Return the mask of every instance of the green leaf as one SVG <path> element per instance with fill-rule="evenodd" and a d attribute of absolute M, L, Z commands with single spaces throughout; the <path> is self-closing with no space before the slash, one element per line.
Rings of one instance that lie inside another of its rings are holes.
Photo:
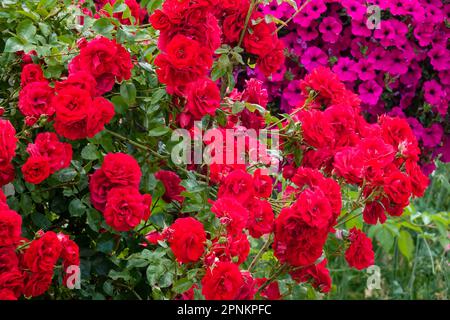
<path fill-rule="evenodd" d="M 94 160 L 98 159 L 98 151 L 95 145 L 91 144 L 89 144 L 82 149 L 81 154 L 82 158 L 86 160 Z"/>
<path fill-rule="evenodd" d="M 20 23 L 19 24 L 16 30 L 17 31 L 17 35 L 22 38 L 28 42 L 33 43 L 35 42 L 35 37 L 37 29 L 31 20 L 25 19 L 27 20 L 24 20 Z"/>
<path fill-rule="evenodd" d="M 82 216 L 85 212 L 86 211 L 86 207 L 82 202 L 80 199 L 75 199 L 71 201 L 68 208 L 71 215 L 71 216 L 78 217 Z"/>
<path fill-rule="evenodd" d="M 95 21 L 93 25 L 93 30 L 98 33 L 106 36 L 109 35 L 114 30 L 114 26 L 108 18 L 100 18 Z"/>
<path fill-rule="evenodd" d="M 136 100 L 136 89 L 133 83 L 122 83 L 122 85 L 120 87 L 120 93 L 126 103 L 133 104 Z"/>
<path fill-rule="evenodd" d="M 72 181 L 77 175 L 78 174 L 76 170 L 73 168 L 65 168 L 56 173 L 55 172 L 55 177 L 61 182 L 63 183 Z"/>
<path fill-rule="evenodd" d="M 414 242 L 410 233 L 405 230 L 401 230 L 400 233 L 398 241 L 398 246 L 399 248 L 401 253 L 409 260 L 411 260 L 413 256 L 414 248 Z"/>
<path fill-rule="evenodd" d="M 14 52 L 21 51 L 24 49 L 24 45 L 20 39 L 16 37 L 12 37 L 8 39 L 7 39 L 4 50 L 4 52 Z"/>
<path fill-rule="evenodd" d="M 163 126 L 158 126 L 148 131 L 148 135 L 153 137 L 157 137 L 162 136 L 166 134 L 170 131 L 170 128 Z"/>
<path fill-rule="evenodd" d="M 194 283 L 193 281 L 186 278 L 184 278 L 175 282 L 172 287 L 172 290 L 176 293 L 180 294 L 185 292 L 191 288 Z"/>

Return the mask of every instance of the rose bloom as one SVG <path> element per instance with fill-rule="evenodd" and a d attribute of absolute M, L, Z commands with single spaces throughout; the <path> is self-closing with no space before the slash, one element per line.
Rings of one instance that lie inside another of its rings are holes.
<path fill-rule="evenodd" d="M 107 193 L 114 187 L 133 187 L 139 190 L 139 186 L 142 173 L 138 163 L 132 156 L 122 153 L 110 153 L 105 156 L 103 163 L 100 169 L 95 172 L 90 178 L 89 185 L 91 196 L 91 202 L 96 209 L 103 212 L 106 204 Z"/>
<path fill-rule="evenodd" d="M 254 173 L 253 176 L 253 180 L 255 192 L 255 196 L 263 198 L 268 198 L 271 196 L 272 192 L 272 181 L 271 177 L 263 173 L 261 169 L 257 169 Z"/>
<path fill-rule="evenodd" d="M 7 290 L 9 290 L 8 295 L 8 297 L 11 297 L 11 292 L 15 297 L 16 299 L 19 298 L 23 291 L 23 286 L 24 286 L 22 273 L 19 269 L 15 269 L 10 271 L 0 273 L 0 289 Z"/>
<path fill-rule="evenodd" d="M 236 199 L 240 203 L 244 205 L 253 197 L 254 193 L 254 189 L 252 176 L 246 172 L 242 170 L 235 170 L 228 174 L 225 178 L 219 188 L 218 197 L 228 197 Z"/>
<path fill-rule="evenodd" d="M 72 148 L 71 144 L 65 143 L 60 142 L 56 134 L 51 132 L 47 132 L 43 133 L 39 133 L 36 137 L 35 142 L 36 143 L 27 145 L 27 151 L 31 157 L 46 157 L 48 160 L 50 168 L 50 173 L 52 174 L 59 170 L 60 170 L 69 166 L 72 159 Z"/>
<path fill-rule="evenodd" d="M 23 261 L 24 265 L 29 271 L 37 273 L 52 273 L 55 265 L 57 261 L 60 257 L 62 250 L 62 246 L 56 234 L 52 231 L 48 231 L 43 234 L 43 236 L 31 242 L 29 248 L 25 252 L 23 257 Z"/>
<path fill-rule="evenodd" d="M 101 95 L 109 91 L 113 88 L 115 81 L 128 80 L 131 76 L 131 71 L 133 66 L 129 52 L 121 45 L 114 40 L 110 40 L 104 37 L 99 37 L 92 40 L 80 49 L 80 54 L 73 59 L 69 65 L 69 75 L 81 71 L 89 72 L 95 79 L 97 83 L 96 88 L 96 95 Z"/>
<path fill-rule="evenodd" d="M 221 197 L 215 201 L 211 209 L 211 211 L 220 219 L 221 223 L 225 225 L 229 233 L 234 234 L 241 232 L 246 226 L 249 218 L 249 213 L 247 209 L 240 204 L 240 202 L 233 198 L 229 197 Z"/>
<path fill-rule="evenodd" d="M 325 259 L 318 264 L 299 269 L 290 273 L 291 277 L 298 283 L 306 282 L 308 281 L 312 281 L 312 286 L 317 289 L 318 289 L 323 293 L 328 293 L 331 288 L 331 279 L 329 271 L 326 267 L 327 259 Z"/>
<path fill-rule="evenodd" d="M 0 247 L 4 247 L 8 246 L 13 245 L 19 242 L 21 235 L 22 219 L 20 215 L 16 212 L 10 209 L 9 208 L 6 203 L 0 202 Z"/>
<path fill-rule="evenodd" d="M 0 168 L 3 168 L 10 164 L 15 154 L 16 144 L 17 144 L 16 131 L 12 125 L 10 121 L 6 120 L 0 119 Z"/>
<path fill-rule="evenodd" d="M 49 288 L 51 284 L 53 275 L 53 271 L 51 272 L 25 272 L 24 285 L 23 294 L 27 297 L 36 297 L 41 295 L 45 293 Z"/>
<path fill-rule="evenodd" d="M 187 96 L 186 111 L 190 113 L 194 118 L 196 120 L 201 120 L 204 116 L 208 114 L 214 116 L 216 111 L 220 106 L 221 96 L 218 88 L 215 82 L 207 78 L 203 78 L 189 85 L 187 89 Z"/>
<path fill-rule="evenodd" d="M 374 264 L 374 253 L 372 247 L 372 243 L 370 239 L 363 232 L 359 230 L 354 227 L 350 230 L 349 239 L 351 243 L 349 247 L 345 253 L 345 258 L 349 265 L 359 270 L 362 270 Z"/>
<path fill-rule="evenodd" d="M 46 81 L 46 79 L 45 79 L 41 68 L 40 65 L 34 64 L 26 64 L 23 68 L 21 74 L 21 86 L 24 87 L 28 84 L 34 82 Z"/>
<path fill-rule="evenodd" d="M 203 254 L 205 249 L 206 234 L 202 223 L 191 217 L 186 218 L 178 218 L 169 228 L 170 237 L 168 239 L 171 249 L 179 263 L 189 263 L 198 261 Z"/>
<path fill-rule="evenodd" d="M 22 167 L 22 171 L 23 175 L 25 181 L 32 184 L 39 184 L 45 180 L 50 176 L 50 169 L 49 158 L 42 156 L 31 156 Z"/>
<path fill-rule="evenodd" d="M 47 81 L 40 81 L 38 82 L 32 82 L 25 86 L 19 93 L 19 101 L 18 103 L 19 109 L 23 115 L 28 116 L 32 116 L 38 118 L 42 115 L 50 116 L 54 114 L 55 110 L 54 106 L 51 102 L 54 95 L 54 89 L 50 87 Z"/>
<path fill-rule="evenodd" d="M 159 170 L 155 175 L 156 179 L 160 180 L 163 184 L 165 189 L 165 192 L 162 198 L 164 201 L 169 202 L 176 201 L 180 203 L 184 201 L 184 197 L 180 194 L 186 189 L 180 184 L 181 180 L 179 176 L 174 172 L 165 170 Z"/>
<path fill-rule="evenodd" d="M 219 262 L 215 267 L 207 269 L 206 274 L 202 280 L 202 293 L 207 300 L 232 300 L 237 294 L 244 283 L 242 275 L 237 265 L 229 262 Z"/>
<path fill-rule="evenodd" d="M 248 230 L 250 235 L 255 238 L 258 238 L 265 234 L 271 233 L 273 229 L 274 219 L 274 213 L 271 206 L 269 202 L 257 199 L 254 199 L 249 206 L 249 219 L 247 225 Z"/>
<path fill-rule="evenodd" d="M 57 81 L 55 84 L 55 90 L 57 93 L 63 90 L 70 88 L 77 88 L 89 92 L 92 98 L 96 95 L 96 81 L 94 77 L 90 73 L 86 71 L 81 71 L 74 73 L 70 74 L 66 80 L 62 81 Z"/>
<path fill-rule="evenodd" d="M 110 226 L 115 230 L 121 232 L 129 231 L 135 228 L 143 220 L 147 221 L 150 215 L 151 195 L 141 195 L 137 189 L 133 187 L 120 187 L 118 188 L 113 188 L 108 192 L 106 206 L 103 214 L 106 222 Z"/>

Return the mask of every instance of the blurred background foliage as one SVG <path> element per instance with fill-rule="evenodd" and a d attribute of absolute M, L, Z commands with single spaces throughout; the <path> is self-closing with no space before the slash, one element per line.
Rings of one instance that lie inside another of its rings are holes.
<path fill-rule="evenodd" d="M 334 285 L 331 292 L 325 299 L 448 299 L 449 281 L 449 261 L 448 252 L 450 248 L 449 233 L 450 209 L 450 164 L 445 164 L 438 162 L 437 169 L 432 175 L 430 185 L 423 198 L 414 200 L 401 217 L 390 217 L 385 224 L 368 227 L 366 231 L 373 240 L 376 264 L 379 268 L 380 282 L 379 289 L 367 290 L 367 284 L 373 273 L 348 268 L 344 259 L 333 259 L 330 264 L 330 270 Z"/>

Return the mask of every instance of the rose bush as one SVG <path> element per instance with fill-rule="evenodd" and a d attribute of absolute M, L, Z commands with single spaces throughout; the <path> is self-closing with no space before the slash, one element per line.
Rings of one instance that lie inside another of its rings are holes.
<path fill-rule="evenodd" d="M 406 119 L 385 114 L 372 123 L 366 122 L 361 109 L 361 97 L 348 88 L 328 67 L 313 68 L 296 86 L 300 100 L 289 114 L 272 114 L 267 108 L 270 96 L 260 80 L 250 78 L 240 81 L 247 68 L 256 66 L 265 76 L 275 76 L 285 61 L 277 24 L 258 10 L 257 1 L 176 0 L 154 1 L 65 1 L 55 7 L 53 1 L 9 1 L 3 5 L 1 25 L 15 31 L 1 39 L 1 62 L 7 71 L 1 74 L 0 183 L 4 192 L 0 193 L 0 300 L 27 297 L 98 299 L 273 299 L 320 296 L 336 288 L 328 264 L 343 257 L 351 268 L 362 270 L 376 263 L 372 240 L 365 233 L 369 225 L 382 224 L 401 216 L 413 197 L 422 196 L 429 182 L 419 166 L 421 148 Z M 181 138 L 189 138 L 183 163 L 174 157 Z M 210 151 L 210 158 L 200 156 L 194 151 L 196 145 Z M 227 145 L 219 138 L 227 136 Z"/>

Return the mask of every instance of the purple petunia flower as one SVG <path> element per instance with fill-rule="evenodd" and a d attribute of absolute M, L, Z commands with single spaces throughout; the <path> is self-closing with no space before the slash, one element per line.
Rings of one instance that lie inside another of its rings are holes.
<path fill-rule="evenodd" d="M 310 47 L 306 50 L 301 58 L 301 62 L 305 67 L 308 72 L 312 72 L 315 68 L 319 66 L 323 66 L 327 65 L 328 61 L 328 57 L 327 56 L 322 50 L 317 47 L 313 46 L 314 47 Z"/>
<path fill-rule="evenodd" d="M 435 80 L 430 80 L 432 81 L 427 81 L 423 83 L 424 97 L 426 102 L 433 106 L 438 106 L 441 102 L 445 93 L 439 83 Z"/>
<path fill-rule="evenodd" d="M 319 30 L 322 34 L 322 39 L 327 42 L 334 43 L 337 41 L 342 30 L 342 23 L 337 19 L 333 17 L 327 17 L 322 20 L 322 21 L 319 27 Z"/>
<path fill-rule="evenodd" d="M 378 85 L 376 81 L 372 80 L 371 80 L 360 83 L 359 88 L 358 87 L 360 97 L 363 102 L 373 106 L 376 105 L 380 97 L 382 92 L 382 88 Z"/>
<path fill-rule="evenodd" d="M 431 50 L 428 53 L 428 57 L 430 58 L 430 62 L 434 68 L 435 69 L 439 71 L 445 70 L 449 68 L 450 62 L 450 56 L 449 52 L 445 47 L 439 46 L 433 46 Z"/>
<path fill-rule="evenodd" d="M 353 68 L 354 64 L 354 61 L 349 58 L 345 57 L 341 57 L 343 58 L 339 58 L 337 63 L 333 66 L 332 70 L 337 74 L 342 81 L 355 81 L 357 78 L 357 74 L 354 70 Z"/>
<path fill-rule="evenodd" d="M 318 25 L 317 21 L 311 21 L 311 23 L 306 27 L 299 26 L 296 30 L 299 37 L 304 41 L 310 41 L 316 39 L 319 34 L 319 32 L 317 30 L 317 25 Z"/>
<path fill-rule="evenodd" d="M 361 59 L 356 63 L 355 63 L 353 67 L 353 71 L 357 73 L 360 79 L 364 81 L 374 79 L 376 76 L 372 61 L 368 59 Z"/>
<path fill-rule="evenodd" d="M 362 3 L 362 1 L 352 0 L 345 0 L 341 1 L 341 3 L 344 8 L 345 8 L 347 13 L 352 19 L 357 20 L 364 20 L 364 17 L 366 13 L 366 8 Z"/>

